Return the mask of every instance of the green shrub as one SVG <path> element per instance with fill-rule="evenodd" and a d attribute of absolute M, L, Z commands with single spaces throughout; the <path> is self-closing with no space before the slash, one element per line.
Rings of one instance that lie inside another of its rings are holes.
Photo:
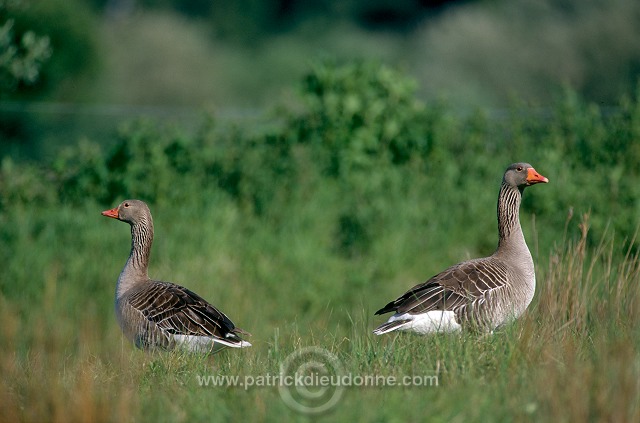
<path fill-rule="evenodd" d="M 335 227 L 338 249 L 350 255 L 366 252 L 375 236 L 375 228 L 385 223 L 384 202 L 380 196 L 403 189 L 402 178 L 398 176 L 396 168 L 425 160 L 431 150 L 430 138 L 426 136 L 428 119 L 427 109 L 415 96 L 416 82 L 398 71 L 378 63 L 361 61 L 340 66 L 330 63 L 317 64 L 304 79 L 302 87 L 302 100 L 305 107 L 302 112 L 289 118 L 289 129 L 295 142 L 308 148 L 323 172 L 329 177 L 337 179 L 342 202 Z"/>
<path fill-rule="evenodd" d="M 425 155 L 430 147 L 424 136 L 425 105 L 415 97 L 416 84 L 414 80 L 393 69 L 377 63 L 362 61 L 339 66 L 325 63 L 318 65 L 304 79 L 302 90 L 302 99 L 306 107 L 304 112 L 294 118 L 291 124 L 296 131 L 296 142 L 313 146 L 321 159 L 328 174 L 335 177 L 347 177 L 351 172 L 366 171 L 388 164 L 397 165 L 406 163 L 413 158 Z"/>
<path fill-rule="evenodd" d="M 267 225 L 274 230 L 311 230 L 318 243 L 345 257 L 364 257 L 394 236 L 424 227 L 431 245 L 465 238 L 466 254 L 489 254 L 495 246 L 495 224 L 479 225 L 465 224 L 479 219 L 489 222 L 495 218 L 493 208 L 502 171 L 510 162 L 527 161 L 552 180 L 548 186 L 527 191 L 522 204 L 528 215 L 545 220 L 545 230 L 539 233 L 541 245 L 551 245 L 564 230 L 568 213 L 582 214 L 591 211 L 591 229 L 597 240 L 610 225 L 625 238 L 632 238 L 640 211 L 640 188 L 637 164 L 640 160 L 640 107 L 637 95 L 625 97 L 617 108 L 602 109 L 567 91 L 554 107 L 537 113 L 515 107 L 500 119 L 481 109 L 462 117 L 444 103 L 423 104 L 415 98 L 415 82 L 395 70 L 369 61 L 340 65 L 326 63 L 315 66 L 304 79 L 301 93 L 302 107 L 281 109 L 277 124 L 261 129 L 237 127 L 229 130 L 205 123 L 193 133 L 147 120 L 126 123 L 108 149 L 86 140 L 61 152 L 50 166 L 19 165 L 5 158 L 2 168 L 1 204 L 3 212 L 11 205 L 74 203 L 94 201 L 106 206 L 127 197 L 137 197 L 158 205 L 186 198 L 191 205 L 205 205 L 222 194 L 241 212 L 248 227 Z"/>
<path fill-rule="evenodd" d="M 212 159 L 207 165 L 208 171 L 218 187 L 230 195 L 239 205 L 242 209 L 253 215 L 264 216 L 270 213 L 274 204 L 281 208 L 290 199 L 297 174 L 297 164 L 288 139 L 280 134 L 269 133 L 257 136 L 249 136 L 237 130 L 225 137 L 208 138 L 205 145 L 212 150 Z"/>
<path fill-rule="evenodd" d="M 57 203 L 55 186 L 50 179 L 50 175 L 39 167 L 32 164 L 17 164 L 8 157 L 4 157 L 0 164 L 0 213 L 5 212 L 11 209 L 19 209 L 23 207 L 43 207 Z"/>

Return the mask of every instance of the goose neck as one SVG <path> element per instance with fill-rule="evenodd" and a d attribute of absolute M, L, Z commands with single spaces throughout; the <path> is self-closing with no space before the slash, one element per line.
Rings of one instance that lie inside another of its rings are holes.
<path fill-rule="evenodd" d="M 524 239 L 519 218 L 519 211 L 522 195 L 521 189 L 514 187 L 503 182 L 500 191 L 498 201 L 497 211 L 499 238 L 499 243 L 498 250 L 500 251 L 505 249 L 512 248 L 513 244 L 520 245 L 524 243 Z"/>
<path fill-rule="evenodd" d="M 131 235 L 132 239 L 131 248 L 131 252 L 119 278 L 117 288 L 117 296 L 119 297 L 132 287 L 135 283 L 148 280 L 148 266 L 151 247 L 153 240 L 153 224 L 151 220 L 131 224 Z"/>

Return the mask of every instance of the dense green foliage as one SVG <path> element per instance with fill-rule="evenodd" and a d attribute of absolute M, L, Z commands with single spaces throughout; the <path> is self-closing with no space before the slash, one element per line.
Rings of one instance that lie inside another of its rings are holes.
<path fill-rule="evenodd" d="M 273 98 L 286 97 L 293 81 L 301 78 L 310 63 L 322 56 L 343 60 L 370 59 L 401 66 L 419 82 L 419 97 L 424 100 L 448 99 L 452 108 L 507 107 L 514 98 L 527 104 L 550 107 L 564 84 L 588 101 L 611 107 L 636 87 L 640 65 L 640 2 L 633 0 L 611 0 L 604 5 L 598 0 L 400 1 L 324 0 L 309 2 L 275 0 L 214 2 L 199 0 L 125 1 L 87 0 L 53 0 L 47 1 L 3 0 L 0 4 L 22 6 L 14 13 L 0 13 L 0 25 L 12 20 L 15 46 L 28 31 L 49 39 L 52 55 L 42 67 L 42 76 L 35 85 L 22 85 L 10 93 L 11 102 L 0 101 L 0 155 L 8 154 L 19 160 L 49 158 L 61 147 L 85 135 L 99 143 L 105 141 L 123 117 L 159 114 L 177 120 L 193 116 L 203 105 L 222 113 L 250 114 L 272 104 Z"/>
<path fill-rule="evenodd" d="M 13 26 L 14 20 L 7 20 L 0 25 L 0 50 L 2 53 L 0 56 L 0 95 L 6 95 L 6 93 L 13 91 L 21 84 L 31 85 L 37 81 L 42 63 L 49 59 L 51 52 L 49 44 L 49 40 L 46 36 L 42 37 L 38 37 L 34 32 L 28 31 L 18 37 L 18 41 L 14 40 Z M 0 15 L 2 11 L 2 6 L 0 3 Z"/>
<path fill-rule="evenodd" d="M 127 123 L 108 146 L 85 140 L 63 151 L 49 163 L 21 163 L 4 156 L 0 168 L 0 315 L 3 323 L 0 333 L 0 414 L 18 420 L 140 420 L 161 421 L 219 419 L 281 420 L 293 416 L 274 388 L 202 388 L 195 381 L 200 374 L 274 375 L 286 356 L 301 346 L 318 345 L 336 354 L 350 373 L 392 375 L 439 373 L 439 388 L 354 388 L 326 417 L 339 420 L 419 420 L 428 412 L 436 421 L 589 420 L 635 420 L 640 414 L 637 357 L 640 342 L 640 298 L 635 234 L 640 214 L 639 170 L 640 102 L 637 95 L 623 98 L 615 109 L 601 110 L 568 91 L 553 108 L 537 113 L 514 107 L 506 116 L 491 116 L 483 110 L 463 117 L 445 103 L 425 103 L 417 99 L 415 82 L 394 69 L 367 61 L 342 65 L 320 63 L 300 82 L 298 103 L 278 110 L 270 126 L 225 128 L 210 118 L 193 131 L 148 120 Z M 528 161 L 551 182 L 526 189 L 520 217 L 537 267 L 539 287 L 529 313 L 519 322 L 492 337 L 477 339 L 473 335 L 422 337 L 408 335 L 375 337 L 369 332 L 381 321 L 372 312 L 406 289 L 456 261 L 491 253 L 496 243 L 495 202 L 503 169 L 514 161 Z M 113 287 L 130 245 L 127 225 L 102 218 L 99 212 L 133 196 L 149 202 L 156 228 L 150 276 L 184 284 L 216 304 L 243 328 L 253 333 L 251 350 L 224 352 L 210 360 L 179 355 L 147 356 L 123 341 L 113 315 Z"/>
<path fill-rule="evenodd" d="M 529 161 L 553 181 L 541 194 L 538 189 L 526 193 L 525 208 L 545 221 L 545 226 L 555 230 L 540 233 L 546 247 L 557 238 L 550 233 L 561 233 L 567 213 L 592 211 L 592 223 L 598 237 L 609 223 L 624 237 L 630 237 L 635 229 L 635 217 L 640 211 L 640 190 L 637 165 L 640 160 L 640 107 L 637 96 L 623 98 L 617 107 L 603 109 L 585 103 L 568 91 L 553 109 L 535 110 L 513 108 L 506 116 L 492 117 L 481 109 L 468 116 L 458 115 L 443 103 L 425 103 L 416 98 L 414 81 L 395 70 L 369 61 L 346 65 L 318 64 L 300 84 L 300 103 L 297 107 L 280 109 L 273 124 L 262 130 L 219 129 L 214 119 L 205 121 L 195 133 L 149 120 L 134 121 L 122 126 L 116 139 L 107 148 L 87 140 L 63 150 L 49 166 L 17 164 L 5 156 L 1 172 L 3 210 L 16 201 L 47 206 L 61 202 L 79 203 L 89 201 L 105 206 L 127 197 L 140 197 L 153 204 L 166 204 L 180 198 L 197 207 L 219 192 L 252 219 L 273 219 L 284 222 L 302 203 L 331 201 L 327 213 L 337 213 L 333 217 L 340 245 L 367 248 L 391 226 L 410 221 L 411 226 L 425 224 L 444 209 L 450 209 L 452 228 L 480 213 L 491 216 L 468 200 L 468 192 L 478 193 L 476 199 L 492 202 L 502 169 L 512 161 Z M 477 240 L 479 251 L 487 252 L 491 245 L 481 240 L 492 238 L 493 232 L 489 227 Z M 417 215 L 397 215 L 406 207 Z"/>
<path fill-rule="evenodd" d="M 12 31 L 12 37 L 18 39 L 16 56 L 23 64 L 25 75 L 21 79 L 22 84 L 10 92 L 10 98 L 42 98 L 53 93 L 58 94 L 72 81 L 78 82 L 79 78 L 96 71 L 98 67 L 98 45 L 95 31 L 96 19 L 82 1 L 78 0 L 65 1 L 54 0 L 44 2 L 22 1 L 0 1 L 0 25 Z M 5 59 L 5 53 L 0 60 Z"/>
<path fill-rule="evenodd" d="M 98 26 L 96 17 L 81 0 L 61 0 L 41 1 L 19 0 L 0 0 L 0 155 L 9 154 L 19 156 L 37 154 L 42 148 L 50 143 L 51 131 L 59 141 L 65 136 L 47 126 L 57 119 L 30 112 L 30 101 L 66 101 L 86 98 L 91 89 L 83 90 L 83 83 L 96 76 L 100 68 L 98 35 L 95 30 Z M 69 125 L 69 119 L 63 118 L 65 125 Z"/>

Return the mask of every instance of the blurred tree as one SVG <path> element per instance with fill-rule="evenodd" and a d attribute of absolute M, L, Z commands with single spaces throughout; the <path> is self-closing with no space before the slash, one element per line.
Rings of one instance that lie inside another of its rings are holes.
<path fill-rule="evenodd" d="M 276 21 L 275 8 L 273 2 L 257 0 L 247 0 L 245 1 L 221 1 L 212 8 L 211 17 L 216 35 L 231 41 L 246 42 L 256 41 L 262 35 L 270 30 Z"/>
<path fill-rule="evenodd" d="M 34 84 L 38 79 L 42 66 L 51 57 L 51 48 L 49 39 L 46 35 L 38 36 L 33 30 L 28 30 L 18 35 L 14 31 L 14 19 L 10 18 L 11 11 L 22 3 L 18 0 L 11 1 L 5 0 L 0 0 L 0 98 L 5 97 L 9 93 L 15 91 L 21 84 L 26 85 Z"/>
<path fill-rule="evenodd" d="M 442 9 L 447 5 L 463 3 L 463 0 L 371 0 L 367 1 L 357 0 L 351 0 L 348 4 L 349 18 L 357 22 L 362 26 L 374 29 L 387 28 L 399 30 L 412 29 L 415 24 L 421 21 L 424 17 Z"/>
<path fill-rule="evenodd" d="M 98 9 L 103 9 L 107 15 L 120 16 L 128 14 L 137 7 L 144 9 L 171 9 L 189 17 L 209 19 L 216 35 L 225 40 L 244 43 L 258 41 L 268 34 L 290 29 L 303 20 L 310 18 L 323 18 L 352 21 L 371 29 L 385 29 L 404 30 L 412 28 L 420 19 L 442 9 L 449 5 L 469 2 L 473 0 L 310 0 L 226 0 L 222 1 L 202 0 L 85 0 Z"/>
<path fill-rule="evenodd" d="M 37 99 L 73 101 L 87 95 L 90 91 L 81 84 L 97 73 L 99 61 L 95 15 L 83 0 L 50 0 L 42 1 L 0 0 L 0 98 L 23 101 Z M 0 114 L 0 155 L 27 156 L 33 151 L 38 151 L 44 130 L 43 123 L 47 118 L 25 110 Z"/>
<path fill-rule="evenodd" d="M 365 27 L 373 29 L 389 28 L 397 30 L 411 29 L 422 17 L 435 12 L 448 4 L 467 2 L 471 0 L 351 0 L 347 1 L 329 0 L 298 1 L 294 0 L 227 0 L 220 2 L 208 3 L 211 16 L 218 34 L 224 38 L 251 40 L 262 34 L 290 28 L 298 22 L 311 17 L 323 17 L 333 19 L 351 20 Z M 172 0 L 182 5 L 182 11 L 186 6 L 202 3 L 198 0 Z"/>
<path fill-rule="evenodd" d="M 42 67 L 38 83 L 23 87 L 14 94 L 20 98 L 29 97 L 40 97 L 54 93 L 58 93 L 63 83 L 97 73 L 99 66 L 99 60 L 97 36 L 97 24 L 95 15 L 84 1 L 78 0 L 49 0 L 20 3 L 18 7 L 9 9 L 10 18 L 14 21 L 14 30 L 16 35 L 20 37 L 25 34 L 36 29 L 39 34 L 46 34 L 54 54 Z"/>

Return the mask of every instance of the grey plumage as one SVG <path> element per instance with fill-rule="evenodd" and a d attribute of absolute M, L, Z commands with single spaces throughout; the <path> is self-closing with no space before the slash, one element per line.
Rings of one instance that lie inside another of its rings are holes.
<path fill-rule="evenodd" d="M 498 246 L 493 255 L 456 264 L 411 289 L 379 310 L 375 314 L 395 313 L 388 321 L 374 330 L 377 335 L 400 329 L 426 333 L 470 327 L 490 331 L 521 315 L 532 300 L 535 290 L 535 275 L 533 261 L 523 235 L 519 219 L 519 210 L 524 187 L 549 180 L 540 175 L 528 163 L 514 163 L 506 169 L 499 192 L 497 209 L 499 240 Z"/>
<path fill-rule="evenodd" d="M 188 350 L 200 352 L 215 352 L 224 347 L 247 347 L 251 344 L 241 339 L 239 335 L 248 333 L 236 327 L 227 316 L 198 295 L 184 287 L 172 283 L 152 280 L 148 276 L 148 265 L 154 230 L 152 217 L 148 207 L 144 202 L 137 200 L 125 200 L 116 208 L 101 213 L 106 216 L 130 223 L 132 243 L 130 255 L 118 279 L 116 290 L 115 310 L 118 321 L 125 335 L 140 348 L 147 349 L 161 348 L 172 349 L 181 346 Z"/>

